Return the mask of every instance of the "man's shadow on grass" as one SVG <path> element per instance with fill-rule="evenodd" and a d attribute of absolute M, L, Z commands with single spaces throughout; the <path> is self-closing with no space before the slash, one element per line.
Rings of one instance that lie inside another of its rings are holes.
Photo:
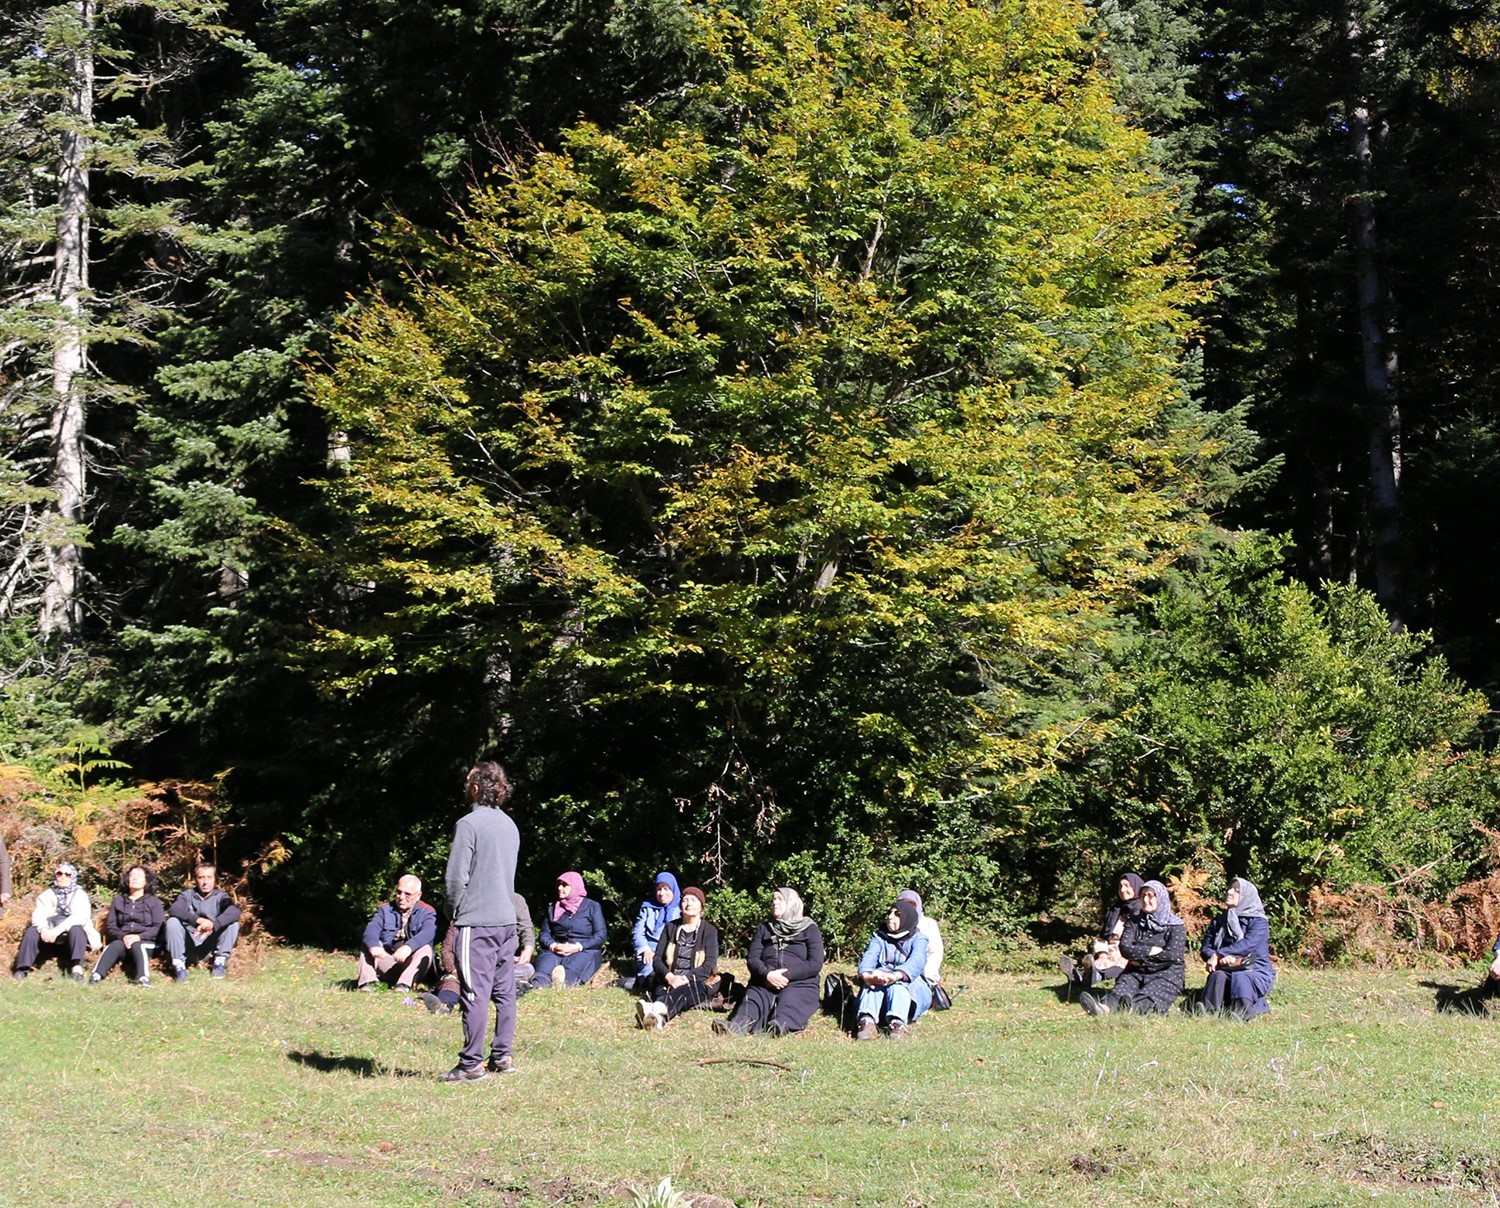
<path fill-rule="evenodd" d="M 1500 999 L 1484 984 L 1466 986 L 1423 980 L 1417 984 L 1435 991 L 1435 1009 L 1440 1013 L 1453 1013 L 1484 1016 L 1500 1013 Z"/>
<path fill-rule="evenodd" d="M 347 1073 L 363 1078 L 423 1078 L 428 1076 L 428 1072 L 407 1070 L 381 1064 L 370 1058 L 331 1054 L 307 1050 L 294 1050 L 287 1053 L 288 1060 L 321 1073 Z"/>

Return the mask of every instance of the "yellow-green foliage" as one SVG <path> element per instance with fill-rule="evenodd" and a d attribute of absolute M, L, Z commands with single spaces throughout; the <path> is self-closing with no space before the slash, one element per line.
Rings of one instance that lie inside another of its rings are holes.
<path fill-rule="evenodd" d="M 365 594 L 324 631 L 332 683 L 356 689 L 381 676 L 469 667 L 503 650 L 512 706 L 653 701 L 665 737 L 717 768 L 741 754 L 774 790 L 810 803 L 919 800 L 1044 758 L 1061 733 L 1017 720 L 1034 678 L 1074 659 L 1113 610 L 1181 549 L 1191 525 L 1201 439 L 1167 430 L 1192 293 L 1169 198 L 1142 165 L 1143 140 L 1114 113 L 1109 85 L 1078 34 L 1082 10 L 1065 0 L 914 4 L 899 17 L 877 7 L 812 0 L 770 0 L 745 19 L 716 4 L 698 6 L 702 75 L 615 130 L 576 126 L 559 149 L 504 164 L 469 198 L 461 232 L 409 275 L 401 300 L 373 298 L 343 326 L 332 362 L 310 384 L 352 454 L 327 491 L 353 527 L 335 570 Z M 787 754 L 814 724 L 820 752 Z"/>

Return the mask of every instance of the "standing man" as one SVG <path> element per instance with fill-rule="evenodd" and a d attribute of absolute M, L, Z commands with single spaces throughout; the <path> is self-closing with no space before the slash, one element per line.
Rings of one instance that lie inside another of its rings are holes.
<path fill-rule="evenodd" d="M 415 982 L 425 977 L 433 966 L 433 947 L 436 937 L 436 911 L 421 900 L 422 883 L 416 876 L 407 873 L 398 880 L 392 902 L 380 906 L 364 931 L 357 966 L 356 982 L 358 990 L 375 990 L 377 980 L 392 982 L 398 990 L 411 991 Z"/>
<path fill-rule="evenodd" d="M 469 772 L 465 789 L 473 809 L 457 822 L 445 879 L 448 906 L 456 932 L 455 949 L 465 1040 L 455 1068 L 439 1076 L 442 1082 L 458 1083 L 482 1080 L 490 1074 L 515 1072 L 512 1045 L 516 1019 L 515 959 L 517 922 L 514 900 L 514 878 L 519 849 L 519 831 L 503 808 L 513 790 L 501 764 L 484 760 Z M 488 1063 L 481 1065 L 490 1002 L 496 1006 L 495 1030 Z"/>
<path fill-rule="evenodd" d="M 241 911 L 223 890 L 216 888 L 217 869 L 213 864 L 203 862 L 194 867 L 194 887 L 183 891 L 171 906 L 165 925 L 165 936 L 175 982 L 184 982 L 188 979 L 187 960 L 199 962 L 212 951 L 212 978 L 225 978 L 227 971 L 227 962 L 238 938 Z"/>

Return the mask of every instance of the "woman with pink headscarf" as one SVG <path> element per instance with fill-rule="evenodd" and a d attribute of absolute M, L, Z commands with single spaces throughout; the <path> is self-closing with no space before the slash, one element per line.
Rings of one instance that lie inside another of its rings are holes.
<path fill-rule="evenodd" d="M 558 876 L 556 900 L 544 910 L 532 986 L 538 987 L 586 984 L 600 968 L 607 927 L 598 902 L 588 898 L 581 875 L 572 870 Z"/>

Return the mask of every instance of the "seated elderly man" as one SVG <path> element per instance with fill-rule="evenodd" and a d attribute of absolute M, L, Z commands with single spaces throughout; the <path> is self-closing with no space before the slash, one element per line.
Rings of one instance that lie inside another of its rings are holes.
<path fill-rule="evenodd" d="M 64 959 L 69 966 L 72 979 L 80 982 L 84 979 L 83 961 L 87 951 L 100 948 L 102 940 L 94 924 L 88 894 L 77 885 L 77 871 L 73 864 L 61 861 L 56 867 L 53 885 L 38 896 L 30 924 L 26 929 L 19 944 L 12 975 L 18 981 L 25 981 L 44 949 Z"/>
<path fill-rule="evenodd" d="M 220 980 L 227 975 L 227 963 L 239 936 L 241 911 L 224 890 L 216 887 L 217 870 L 215 865 L 203 861 L 194 867 L 194 885 L 179 894 L 169 911 L 165 922 L 164 933 L 175 982 L 182 983 L 188 980 L 187 964 L 212 957 L 211 976 Z"/>
<path fill-rule="evenodd" d="M 436 936 L 436 911 L 421 900 L 422 883 L 418 878 L 408 874 L 398 879 L 392 902 L 380 906 L 364 931 L 357 967 L 357 989 L 364 991 L 374 990 L 377 979 L 394 985 L 397 989 L 411 991 L 414 982 L 425 977 L 433 965 L 433 946 Z"/>

